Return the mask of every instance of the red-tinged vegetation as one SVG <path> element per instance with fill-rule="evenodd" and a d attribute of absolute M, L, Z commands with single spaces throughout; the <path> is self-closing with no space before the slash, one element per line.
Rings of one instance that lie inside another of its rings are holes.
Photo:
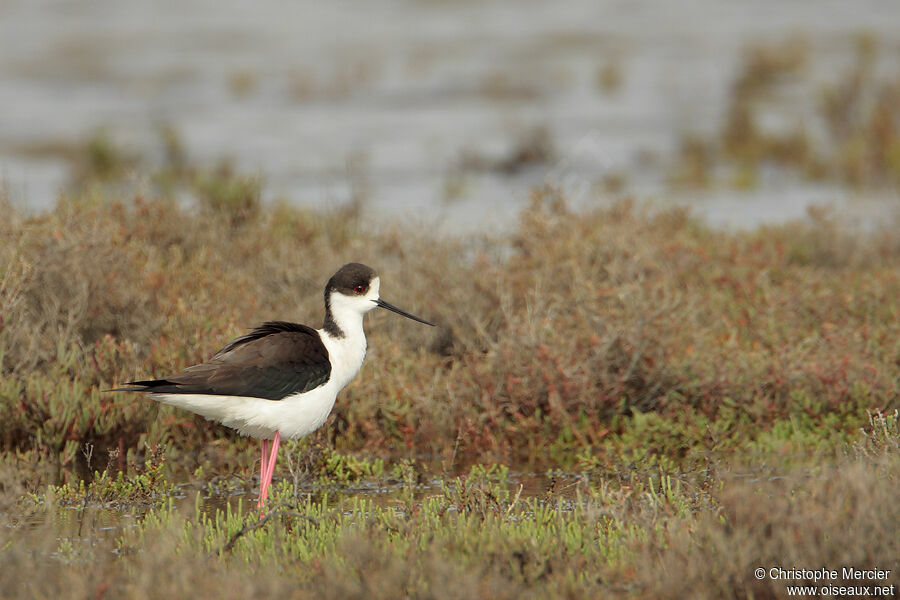
<path fill-rule="evenodd" d="M 459 464 L 487 460 L 540 464 L 570 463 L 580 451 L 616 457 L 636 430 L 634 415 L 656 415 L 652 435 L 642 442 L 649 454 L 687 466 L 706 455 L 787 437 L 818 451 L 850 440 L 866 420 L 866 409 L 897 407 L 900 324 L 900 239 L 893 230 L 859 235 L 820 213 L 803 222 L 746 233 L 713 231 L 679 210 L 651 214 L 627 204 L 584 212 L 571 212 L 553 190 L 537 190 L 517 229 L 505 239 L 436 239 L 408 229 L 367 230 L 350 214 L 317 214 L 281 206 L 245 212 L 236 220 L 223 209 L 181 207 L 165 200 L 110 201 L 90 196 L 63 198 L 53 212 L 27 218 L 16 213 L 5 225 L 0 366 L 3 372 L 0 440 L 5 451 L 33 451 L 58 461 L 63 477 L 79 460 L 78 447 L 90 442 L 100 450 L 139 450 L 145 443 L 168 442 L 170 454 L 187 456 L 224 434 L 240 452 L 238 439 L 217 426 L 135 396 L 102 394 L 100 390 L 137 377 L 160 376 L 206 358 L 236 335 L 262 320 L 276 318 L 319 323 L 322 283 L 343 261 L 364 260 L 382 271 L 384 295 L 441 324 L 432 331 L 377 313 L 369 321 L 370 351 L 362 372 L 340 397 L 331 420 L 318 438 L 345 451 L 365 450 L 388 458 L 417 457 Z"/>

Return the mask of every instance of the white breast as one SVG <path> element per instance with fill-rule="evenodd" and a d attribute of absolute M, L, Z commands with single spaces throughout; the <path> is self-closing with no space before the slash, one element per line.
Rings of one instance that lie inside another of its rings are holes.
<path fill-rule="evenodd" d="M 330 378 L 328 383 L 337 385 L 337 392 L 344 388 L 358 372 L 362 365 L 366 353 L 367 343 L 360 323 L 360 327 L 354 329 L 346 328 L 344 337 L 333 337 L 327 332 L 323 330 L 317 330 L 322 341 L 328 351 L 331 364 L 331 371 Z"/>

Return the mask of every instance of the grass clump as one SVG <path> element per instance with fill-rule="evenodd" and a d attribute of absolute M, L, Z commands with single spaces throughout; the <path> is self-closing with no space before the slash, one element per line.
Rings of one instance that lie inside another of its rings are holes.
<path fill-rule="evenodd" d="M 117 452 L 111 453 L 108 466 L 101 472 L 97 470 L 90 481 L 83 479 L 76 484 L 68 483 L 58 486 L 50 486 L 48 490 L 53 502 L 71 506 L 80 504 L 85 505 L 89 503 L 107 506 L 112 505 L 119 507 L 142 507 L 147 508 L 163 504 L 174 492 L 174 486 L 166 476 L 164 469 L 165 448 L 160 447 L 150 449 L 143 465 L 132 468 L 128 477 L 117 464 L 118 460 Z M 89 446 L 84 449 L 88 465 L 92 461 L 93 447 Z"/>
<path fill-rule="evenodd" d="M 711 136 L 685 135 L 672 177 L 673 183 L 690 186 L 706 186 L 714 183 L 718 165 L 725 164 L 735 187 L 754 187 L 762 169 L 774 166 L 811 180 L 832 180 L 858 187 L 895 188 L 900 181 L 900 87 L 896 79 L 879 75 L 879 44 L 871 34 L 859 34 L 852 44 L 846 66 L 838 76 L 823 84 L 810 82 L 811 64 L 807 42 L 796 35 L 774 43 L 750 45 L 744 50 L 741 66 L 732 85 L 724 119 L 718 132 Z M 767 120 L 780 123 L 777 128 L 764 126 Z M 796 106 L 808 107 L 802 114 L 796 111 Z"/>

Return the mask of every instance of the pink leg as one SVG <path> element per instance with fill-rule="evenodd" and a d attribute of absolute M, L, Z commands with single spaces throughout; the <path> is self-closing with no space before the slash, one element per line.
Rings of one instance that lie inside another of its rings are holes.
<path fill-rule="evenodd" d="M 280 442 L 280 432 L 276 431 L 273 439 L 270 453 L 266 465 L 266 469 L 261 486 L 259 507 L 260 505 L 260 509 L 267 499 L 268 491 L 273 476 L 275 463 Z"/>
<path fill-rule="evenodd" d="M 268 440 L 262 438 L 261 443 L 261 461 L 260 466 L 259 489 L 258 508 L 262 507 L 264 499 L 263 496 L 264 488 L 264 484 L 263 484 L 267 470 L 268 454 Z"/>

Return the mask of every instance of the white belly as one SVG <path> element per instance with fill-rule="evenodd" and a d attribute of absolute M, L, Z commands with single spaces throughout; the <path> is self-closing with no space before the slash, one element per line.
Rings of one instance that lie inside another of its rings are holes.
<path fill-rule="evenodd" d="M 165 404 L 188 410 L 237 430 L 242 435 L 258 438 L 271 439 L 276 431 L 280 431 L 283 438 L 295 439 L 308 435 L 323 424 L 332 410 L 338 391 L 332 385 L 326 384 L 308 392 L 287 397 L 281 400 L 271 400 L 253 397 L 194 394 L 150 394 L 151 398 Z"/>

